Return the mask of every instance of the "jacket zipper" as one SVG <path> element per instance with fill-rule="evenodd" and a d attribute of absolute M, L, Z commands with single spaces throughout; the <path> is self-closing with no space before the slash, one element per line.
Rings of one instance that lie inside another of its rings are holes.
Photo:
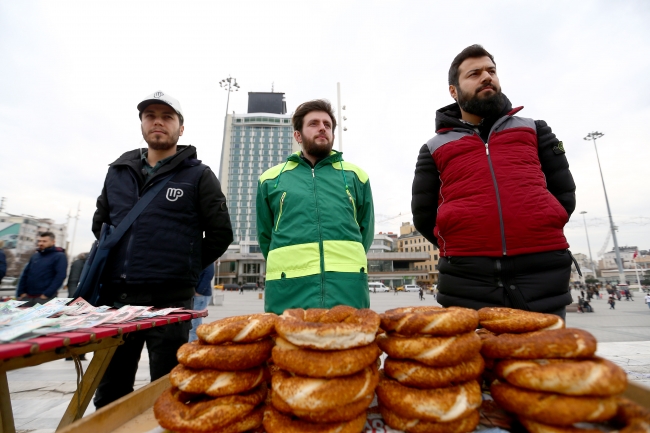
<path fill-rule="evenodd" d="M 323 246 L 322 231 L 320 213 L 318 206 L 317 192 L 316 188 L 315 177 L 315 168 L 312 168 L 313 188 L 315 203 L 316 207 L 318 224 L 319 240 L 320 265 L 321 269 L 320 275 L 321 279 L 321 297 L 320 302 L 323 306 L 324 298 L 324 255 Z"/>
<path fill-rule="evenodd" d="M 285 190 L 282 195 L 280 201 L 280 208 L 278 218 L 276 222 L 275 230 L 277 233 L 278 229 L 279 223 L 282 216 L 283 210 L 283 204 L 287 193 Z"/>
<path fill-rule="evenodd" d="M 488 163 L 494 186 L 495 190 L 498 210 L 501 234 L 502 246 L 502 255 L 505 256 L 507 255 L 507 248 L 506 244 L 505 231 L 502 208 L 501 204 L 499 191 L 495 173 L 491 158 L 489 151 L 489 140 L 492 134 L 496 128 L 509 118 L 509 116 L 505 116 L 498 120 L 492 127 L 488 136 L 487 140 L 484 144 Z M 475 132 L 481 141 L 482 141 L 480 134 Z"/>
<path fill-rule="evenodd" d="M 485 146 L 486 154 L 496 194 L 501 234 L 502 246 L 502 253 L 505 257 L 507 251 L 506 244 L 504 224 L 499 192 L 498 186 L 493 166 L 489 152 L 488 144 L 489 140 L 488 138 L 488 142 L 485 142 Z"/>
<path fill-rule="evenodd" d="M 357 219 L 357 214 L 355 202 L 351 194 L 347 188 L 346 187 L 346 192 L 348 196 L 353 209 L 354 219 L 358 227 L 359 225 Z"/>

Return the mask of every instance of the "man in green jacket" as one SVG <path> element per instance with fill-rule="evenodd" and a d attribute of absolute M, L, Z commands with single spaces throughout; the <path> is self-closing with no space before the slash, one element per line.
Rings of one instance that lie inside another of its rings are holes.
<path fill-rule="evenodd" d="M 368 175 L 360 168 L 343 160 L 342 153 L 332 150 L 336 121 L 330 102 L 323 100 L 313 100 L 300 105 L 293 116 L 294 137 L 303 149 L 289 156 L 286 162 L 267 170 L 259 179 L 257 195 L 257 225 L 259 244 L 266 261 L 265 311 L 280 314 L 287 308 L 331 308 L 337 305 L 348 305 L 358 308 L 369 308 L 366 254 L 372 243 L 374 230 L 374 215 L 372 195 Z"/>

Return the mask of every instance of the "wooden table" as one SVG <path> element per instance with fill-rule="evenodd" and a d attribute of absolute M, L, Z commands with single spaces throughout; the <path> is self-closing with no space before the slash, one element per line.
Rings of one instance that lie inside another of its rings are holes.
<path fill-rule="evenodd" d="M 163 391 L 171 386 L 168 375 L 167 375 L 131 393 L 58 431 L 56 433 L 147 433 L 159 426 L 153 414 L 153 405 Z M 650 409 L 650 389 L 630 381 L 623 395 L 628 398 Z M 380 416 L 368 415 L 368 425 L 374 428 L 374 424 L 384 425 L 383 420 L 376 422 Z M 375 431 L 384 431 L 384 428 L 375 428 Z M 372 431 L 364 428 L 363 432 Z"/>
<path fill-rule="evenodd" d="M 93 357 L 57 429 L 61 429 L 82 417 L 118 346 L 124 343 L 124 334 L 207 316 L 207 311 L 179 312 L 160 317 L 117 324 L 108 324 L 93 328 L 79 329 L 72 332 L 58 333 L 14 343 L 0 344 L 0 433 L 15 433 L 15 428 L 7 377 L 7 371 L 34 366 L 68 357 L 94 352 Z"/>

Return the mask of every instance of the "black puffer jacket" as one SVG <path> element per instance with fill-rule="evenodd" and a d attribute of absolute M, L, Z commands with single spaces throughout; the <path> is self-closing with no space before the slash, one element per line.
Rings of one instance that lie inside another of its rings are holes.
<path fill-rule="evenodd" d="M 93 231 L 98 238 L 103 223 L 118 225 L 148 188 L 169 174 L 174 173 L 173 177 L 144 210 L 112 251 L 105 269 L 103 280 L 108 284 L 125 283 L 129 285 L 159 285 L 163 288 L 195 288 L 201 270 L 221 256 L 233 239 L 232 230 L 225 199 L 218 180 L 211 170 L 196 159 L 196 149 L 192 146 L 181 146 L 173 159 L 164 165 L 149 179 L 145 182 L 142 170 L 141 151 L 137 149 L 124 154 L 110 165 L 102 193 L 97 200 L 97 209 L 93 219 Z"/>

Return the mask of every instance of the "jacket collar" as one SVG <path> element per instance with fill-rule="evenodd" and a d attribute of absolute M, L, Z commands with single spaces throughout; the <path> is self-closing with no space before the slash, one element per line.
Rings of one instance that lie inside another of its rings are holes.
<path fill-rule="evenodd" d="M 43 250 L 37 250 L 38 253 L 43 254 L 48 254 L 54 252 L 65 252 L 64 248 L 53 246 L 51 247 L 49 247 Z"/>
<path fill-rule="evenodd" d="M 462 121 L 460 108 L 457 102 L 451 104 L 441 108 L 436 111 L 435 127 L 437 132 L 442 129 L 457 128 L 471 128 L 468 123 Z M 524 107 L 513 110 L 511 102 L 504 93 L 505 106 L 498 115 L 491 118 L 485 118 L 478 127 L 483 128 L 487 127 L 489 129 L 499 119 L 507 115 L 512 115 Z"/>
<path fill-rule="evenodd" d="M 343 160 L 342 156 L 342 152 L 332 150 L 329 156 L 319 161 L 314 167 L 315 168 L 321 166 L 338 162 Z M 297 151 L 289 156 L 287 160 L 295 162 L 302 164 L 309 165 L 302 157 L 301 154 L 302 151 Z"/>
<path fill-rule="evenodd" d="M 182 164 L 189 166 L 194 166 L 202 163 L 197 158 L 196 147 L 189 145 L 178 145 L 176 153 L 170 161 L 162 166 L 149 180 L 147 184 L 151 183 L 151 180 L 165 174 L 173 171 Z M 131 168 L 141 180 L 144 178 L 141 172 L 143 167 L 141 156 L 141 149 L 136 149 L 125 153 L 108 166 L 126 166 Z"/>

